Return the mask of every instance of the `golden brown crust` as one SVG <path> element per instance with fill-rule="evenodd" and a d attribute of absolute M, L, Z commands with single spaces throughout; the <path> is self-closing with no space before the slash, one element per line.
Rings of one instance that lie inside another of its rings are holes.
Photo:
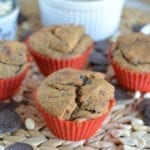
<path fill-rule="evenodd" d="M 52 57 L 57 58 L 68 58 L 81 55 L 92 43 L 92 41 L 90 37 L 84 33 L 84 31 L 83 27 L 79 26 L 71 25 L 64 25 L 62 26 L 55 26 L 47 28 L 42 29 L 39 31 L 35 33 L 30 37 L 29 42 L 30 45 L 34 50 L 43 55 Z"/>
<path fill-rule="evenodd" d="M 0 78 L 5 78 L 9 77 L 14 76 L 22 72 L 26 67 L 28 59 L 27 56 L 27 50 L 25 45 L 21 43 L 14 41 L 1 41 L 0 44 Z"/>
<path fill-rule="evenodd" d="M 85 118 L 90 119 L 98 117 L 103 114 L 108 110 L 109 102 L 114 96 L 114 87 L 109 84 L 105 79 L 104 81 L 104 75 L 100 73 L 96 73 L 91 71 L 80 71 L 68 68 L 66 68 L 58 71 L 52 74 L 44 80 L 42 84 L 40 86 L 37 91 L 37 95 L 39 103 L 50 113 L 54 116 L 67 120 L 75 120 L 81 118 Z"/>
<path fill-rule="evenodd" d="M 142 34 L 143 33 L 132 33 L 134 34 L 125 35 L 119 38 L 118 42 L 117 42 L 115 47 L 114 49 L 113 58 L 117 63 L 119 65 L 126 68 L 127 69 L 134 71 L 141 72 L 150 72 L 150 36 Z"/>

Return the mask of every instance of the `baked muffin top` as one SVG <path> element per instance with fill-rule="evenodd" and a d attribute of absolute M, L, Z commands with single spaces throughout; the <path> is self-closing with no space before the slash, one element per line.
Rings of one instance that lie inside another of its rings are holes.
<path fill-rule="evenodd" d="M 55 26 L 44 28 L 33 34 L 29 39 L 29 43 L 30 47 L 39 53 L 45 56 L 48 56 L 56 58 L 68 58 L 81 55 L 92 43 L 92 41 L 90 37 L 84 32 L 84 28 L 80 26 L 70 25 L 64 25 L 60 26 Z"/>
<path fill-rule="evenodd" d="M 27 55 L 27 50 L 25 45 L 21 43 L 14 41 L 0 41 L 0 78 L 5 78 L 14 76 L 20 73 L 26 68 L 28 60 Z"/>
<path fill-rule="evenodd" d="M 119 65 L 126 68 L 126 69 L 131 70 L 138 72 L 150 72 L 150 37 L 149 35 L 145 35 L 141 33 L 131 33 L 133 34 L 124 35 L 119 38 L 113 49 L 114 49 L 113 54 L 113 61 L 114 59 L 117 63 Z"/>
<path fill-rule="evenodd" d="M 82 118 L 86 119 L 90 119 L 98 117 L 103 114 L 108 110 L 109 102 L 113 97 L 114 99 L 114 87 L 107 82 L 104 78 L 103 74 L 90 71 L 81 71 L 73 69 L 67 68 L 66 68 L 53 73 L 46 78 L 42 83 L 37 90 L 37 98 L 40 104 L 47 111 L 54 116 L 57 117 L 67 120 L 77 120 Z"/>

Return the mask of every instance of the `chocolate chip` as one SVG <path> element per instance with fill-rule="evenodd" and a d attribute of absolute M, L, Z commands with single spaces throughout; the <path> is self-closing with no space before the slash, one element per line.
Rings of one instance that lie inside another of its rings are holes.
<path fill-rule="evenodd" d="M 93 65 L 92 67 L 91 65 L 91 70 L 94 71 L 99 71 L 105 73 L 106 73 L 107 69 L 107 65 Z"/>
<path fill-rule="evenodd" d="M 150 119 L 150 105 L 148 106 L 147 106 L 144 112 L 145 117 L 149 119 Z"/>
<path fill-rule="evenodd" d="M 132 29 L 134 32 L 140 32 L 141 28 L 146 24 L 137 24 L 133 26 Z"/>
<path fill-rule="evenodd" d="M 1 111 L 0 114 L 0 133 L 5 132 L 12 132 L 18 130 L 21 125 L 20 119 L 17 113 L 12 110 L 4 109 L 6 110 Z"/>
<path fill-rule="evenodd" d="M 4 149 L 7 150 L 33 150 L 32 146 L 28 144 L 22 143 L 18 143 L 20 142 L 13 144 L 9 146 L 6 148 Z"/>
<path fill-rule="evenodd" d="M 109 61 L 106 55 L 105 57 L 101 52 L 95 52 L 97 51 L 94 52 L 90 55 L 89 60 L 91 64 L 104 65 L 108 65 L 109 63 Z"/>
<path fill-rule="evenodd" d="M 150 99 L 145 99 L 138 105 L 138 109 L 142 112 L 144 112 L 149 105 L 150 107 Z"/>
<path fill-rule="evenodd" d="M 117 85 L 116 87 L 115 85 L 115 96 L 116 100 L 120 100 L 121 99 L 122 100 L 131 98 L 126 92 L 126 91 Z"/>
<path fill-rule="evenodd" d="M 145 125 L 150 126 L 150 119 L 145 116 L 144 116 L 143 120 L 145 124 Z"/>

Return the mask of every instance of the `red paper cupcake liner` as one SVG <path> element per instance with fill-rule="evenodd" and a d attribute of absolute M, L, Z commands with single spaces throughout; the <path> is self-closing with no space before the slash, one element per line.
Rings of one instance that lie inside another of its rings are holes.
<path fill-rule="evenodd" d="M 38 102 L 36 94 L 36 92 L 35 91 L 34 97 L 35 103 L 38 109 L 42 115 L 45 121 L 51 132 L 59 138 L 72 141 L 77 141 L 89 138 L 90 137 L 99 129 L 107 115 L 111 109 L 115 104 L 115 100 L 113 99 L 110 101 L 109 108 L 105 114 L 95 119 L 92 119 L 85 121 L 80 122 L 70 121 L 63 120 L 56 117 L 54 117 L 43 108 L 42 107 Z"/>
<path fill-rule="evenodd" d="M 25 70 L 21 73 L 13 77 L 6 78 L 4 79 L 0 79 L 0 100 L 4 100 L 11 97 L 16 94 L 16 93 L 19 89 L 22 83 L 22 82 L 26 75 L 28 70 L 28 65 Z"/>
<path fill-rule="evenodd" d="M 115 72 L 115 75 L 120 85 L 124 88 L 131 91 L 135 91 L 138 90 L 142 92 L 149 92 L 150 90 L 150 73 L 144 73 L 134 72 L 121 67 L 112 59 L 111 50 L 112 50 L 111 45 L 108 50 L 108 56 Z"/>
<path fill-rule="evenodd" d="M 62 69 L 68 67 L 69 67 L 76 69 L 80 69 L 84 67 L 82 66 L 84 66 L 87 59 L 93 47 L 93 44 L 90 45 L 84 53 L 80 56 L 72 58 L 64 59 L 56 59 L 51 57 L 45 56 L 42 55 L 38 53 L 31 47 L 29 43 L 29 38 L 26 43 L 31 53 L 34 58 L 34 59 L 40 70 L 43 75 L 47 76 L 53 72 L 57 70 Z"/>

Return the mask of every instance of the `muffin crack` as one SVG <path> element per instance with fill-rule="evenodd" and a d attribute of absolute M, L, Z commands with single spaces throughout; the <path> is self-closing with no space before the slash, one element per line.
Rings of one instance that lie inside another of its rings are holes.
<path fill-rule="evenodd" d="M 133 63 L 126 57 L 122 51 L 120 51 L 122 56 L 126 62 L 134 66 L 136 66 L 140 65 L 139 60 L 135 63 Z"/>
<path fill-rule="evenodd" d="M 39 97 L 41 100 L 42 105 L 50 112 L 56 116 L 63 119 L 76 121 L 81 118 L 88 119 L 95 118 L 101 115 L 107 108 L 108 110 L 108 104 L 110 100 L 111 96 L 113 98 L 114 88 L 105 81 L 104 76 L 98 73 L 94 73 L 89 71 L 80 71 L 67 68 L 69 69 L 63 70 L 58 71 L 58 73 L 53 73 L 50 77 L 46 79 L 42 85 L 40 87 L 38 91 L 39 92 Z"/>
<path fill-rule="evenodd" d="M 11 66 L 18 67 L 18 68 L 15 72 L 15 74 L 18 74 L 21 70 L 23 66 L 23 65 L 10 64 L 2 61 L 0 59 L 0 64 Z"/>

